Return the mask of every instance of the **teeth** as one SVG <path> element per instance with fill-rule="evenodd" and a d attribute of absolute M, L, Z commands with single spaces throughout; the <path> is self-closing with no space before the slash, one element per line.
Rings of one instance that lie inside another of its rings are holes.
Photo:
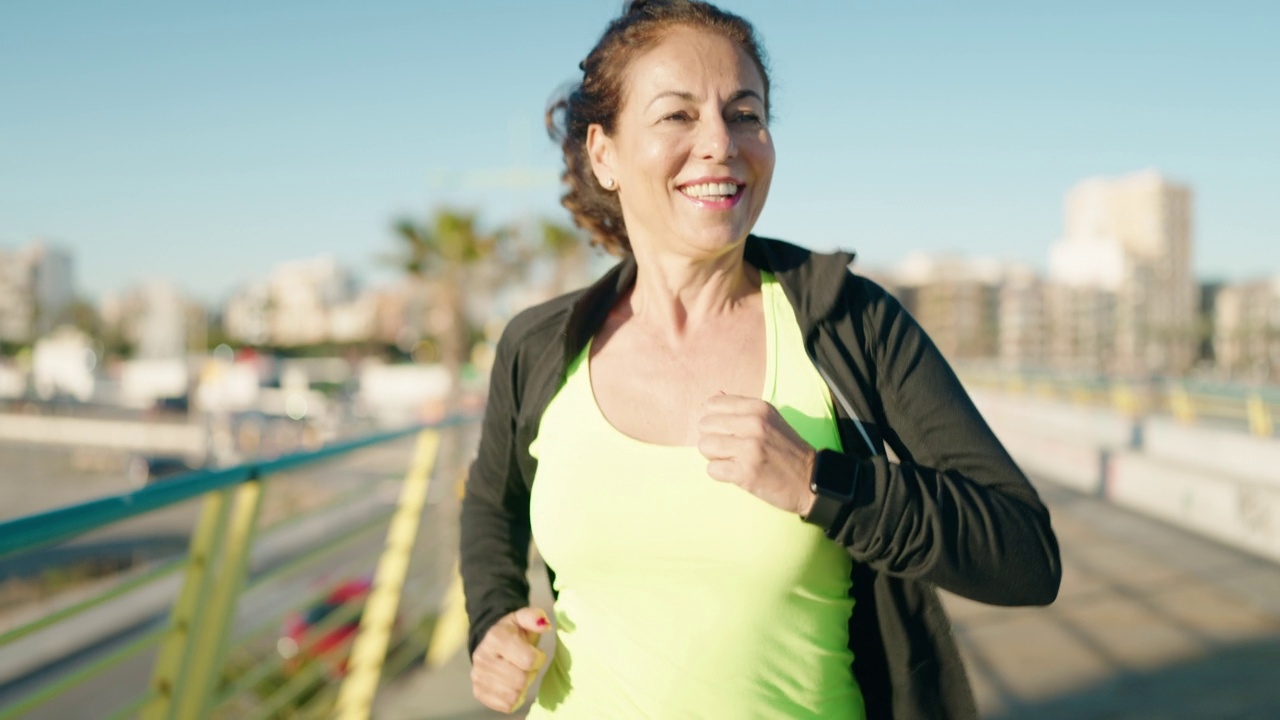
<path fill-rule="evenodd" d="M 681 188 L 682 192 L 692 197 L 700 198 L 711 197 L 727 197 L 736 194 L 738 187 L 735 183 L 727 182 L 720 183 L 705 183 L 687 186 Z"/>

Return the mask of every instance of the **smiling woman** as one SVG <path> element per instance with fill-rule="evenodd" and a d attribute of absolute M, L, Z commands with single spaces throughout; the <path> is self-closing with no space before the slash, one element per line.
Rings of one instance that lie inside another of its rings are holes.
<path fill-rule="evenodd" d="M 633 251 L 679 250 L 681 243 L 691 243 L 705 250 L 731 246 L 746 236 L 764 207 L 774 167 L 774 147 L 767 127 L 764 76 L 748 54 L 728 38 L 693 28 L 670 29 L 657 45 L 629 65 L 627 97 L 616 117 L 612 132 L 602 124 L 591 124 L 586 137 L 587 153 L 595 176 L 613 183 Z"/>
<path fill-rule="evenodd" d="M 621 122 L 651 127 L 653 132 L 643 137 L 657 138 L 660 131 L 688 136 L 699 115 L 699 104 L 712 103 L 712 118 L 721 117 L 728 131 L 741 136 L 746 129 L 756 136 L 752 145 L 768 145 L 768 176 L 772 174 L 772 147 L 767 128 L 770 86 L 765 54 L 750 25 L 736 16 L 696 3 L 632 3 L 626 13 L 612 23 L 596 47 L 581 64 L 583 81 L 571 92 L 553 102 L 547 113 L 548 130 L 561 142 L 566 161 L 564 179 L 569 188 L 563 203 L 591 234 L 593 242 L 618 255 L 630 251 L 629 233 L 616 191 L 620 178 L 599 172 L 588 148 L 594 138 L 614 136 Z M 708 89 L 681 84 L 694 80 L 686 75 L 705 61 L 718 61 L 723 65 L 703 73 L 717 85 L 738 83 L 727 97 L 698 95 Z M 728 43 L 730 53 L 699 55 L 710 44 L 722 47 Z M 769 176 L 758 194 L 757 216 L 767 195 Z M 661 43 L 668 51 L 651 58 L 653 49 Z M 635 77 L 641 85 L 627 83 Z"/>
<path fill-rule="evenodd" d="M 498 346 L 480 445 L 463 504 L 461 562 L 471 626 L 472 690 L 485 705 L 509 713 L 520 706 L 545 658 L 536 641 L 554 625 L 528 603 L 527 556 L 533 538 L 552 573 L 556 647 L 529 718 L 953 718 L 977 715 L 935 587 L 996 604 L 1044 604 L 1055 598 L 1062 571 L 1046 508 L 993 435 L 932 343 L 891 295 L 848 270 L 850 256 L 818 254 L 750 234 L 768 196 L 776 156 L 769 128 L 769 77 L 760 43 L 748 22 L 701 1 L 633 1 L 582 62 L 583 82 L 551 106 L 547 121 L 565 154 L 565 205 L 596 243 L 622 258 L 597 284 L 526 311 L 512 321 Z"/>

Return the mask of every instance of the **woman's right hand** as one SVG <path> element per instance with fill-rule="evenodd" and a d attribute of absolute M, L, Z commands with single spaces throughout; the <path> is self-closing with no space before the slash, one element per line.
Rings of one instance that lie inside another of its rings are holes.
<path fill-rule="evenodd" d="M 539 637 L 551 627 L 546 615 L 541 609 L 526 607 L 503 616 L 487 632 L 472 655 L 471 682 L 475 698 L 489 708 L 505 713 L 512 713 L 523 704 L 528 690 L 546 659 L 546 655 L 537 646 Z"/>

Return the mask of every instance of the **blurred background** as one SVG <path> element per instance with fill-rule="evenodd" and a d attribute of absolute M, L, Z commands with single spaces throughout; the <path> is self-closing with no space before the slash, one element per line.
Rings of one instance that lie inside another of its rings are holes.
<path fill-rule="evenodd" d="M 559 204 L 561 155 L 544 130 L 544 110 L 621 6 L 611 2 L 240 2 L 193 8 L 143 1 L 106 4 L 8 2 L 0 15 L 0 522 L 154 487 L 158 481 L 288 457 L 481 406 L 494 346 L 507 319 L 526 306 L 590 282 L 614 261 L 588 246 Z M 1120 504 L 1190 532 L 1155 546 L 1206 541 L 1251 575 L 1243 596 L 1262 597 L 1273 587 L 1280 550 L 1280 478 L 1275 424 L 1280 421 L 1280 110 L 1280 6 L 1272 2 L 870 2 L 725 0 L 758 27 L 771 57 L 777 172 L 757 232 L 821 250 L 856 250 L 855 268 L 898 295 L 955 365 L 1017 459 L 1066 506 L 1096 519 Z M 54 612 L 56 596 L 183 553 L 196 520 L 179 512 L 76 553 L 0 557 L 0 632 Z M 1157 650 L 1136 665 L 1118 656 L 1060 682 L 1012 681 L 996 660 L 978 685 L 985 713 L 1006 718 L 1027 711 L 1100 718 L 1078 705 L 1035 705 L 1048 697 L 1117 701 L 1115 692 L 1079 694 L 1092 683 L 1149 699 L 1117 679 L 1208 651 Z M 280 519 L 313 515 L 363 489 L 352 467 L 397 482 L 413 453 L 401 440 L 372 460 L 284 478 L 268 508 Z M 1280 633 L 1280 607 L 1221 597 L 1213 601 L 1257 619 L 1228 640 L 1258 642 Z M 42 664 L 5 673 L 0 661 L 0 705 L 67 673 Z M 431 497 L 444 517 L 473 435 L 460 430 Z M 364 597 L 373 559 L 308 581 L 316 598 L 343 586 Z M 1279 699 L 1265 694 L 1228 717 L 1264 717 Z M 1171 485 L 1169 469 L 1199 464 L 1205 477 Z M 431 562 L 433 588 L 449 579 L 447 551 Z M 961 636 L 973 658 L 983 649 L 978 633 Z"/>

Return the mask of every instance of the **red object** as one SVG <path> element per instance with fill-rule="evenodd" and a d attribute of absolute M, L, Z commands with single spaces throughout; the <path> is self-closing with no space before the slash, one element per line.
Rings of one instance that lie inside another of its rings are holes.
<path fill-rule="evenodd" d="M 283 635 L 276 646 L 284 658 L 286 670 L 293 673 L 311 661 L 326 662 L 330 674 L 336 678 L 345 675 L 349 648 L 338 650 L 353 640 L 359 626 L 363 608 L 349 619 L 335 626 L 327 625 L 319 634 L 312 629 L 334 613 L 345 609 L 348 613 L 351 602 L 363 605 L 372 588 L 372 581 L 368 578 L 346 580 L 337 585 L 321 600 L 304 611 L 292 613 L 285 619 Z"/>

